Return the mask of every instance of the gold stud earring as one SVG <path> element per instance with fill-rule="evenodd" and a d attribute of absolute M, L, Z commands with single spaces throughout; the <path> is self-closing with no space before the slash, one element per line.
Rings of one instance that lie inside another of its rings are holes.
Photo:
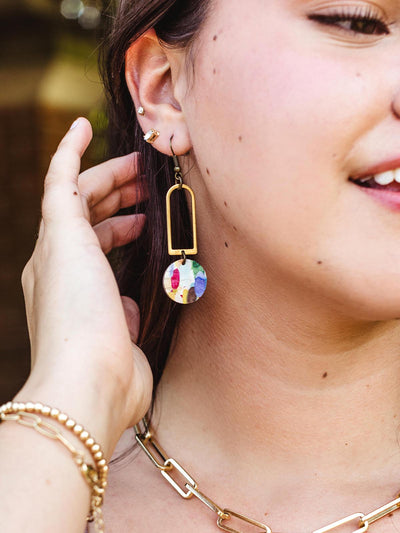
<path fill-rule="evenodd" d="M 138 107 L 137 111 L 139 115 L 144 116 L 145 114 L 145 109 L 141 106 L 139 107 Z"/>
<path fill-rule="evenodd" d="M 144 138 L 145 141 L 151 144 L 157 139 L 160 134 L 160 132 L 152 128 L 145 134 L 143 138 Z"/>

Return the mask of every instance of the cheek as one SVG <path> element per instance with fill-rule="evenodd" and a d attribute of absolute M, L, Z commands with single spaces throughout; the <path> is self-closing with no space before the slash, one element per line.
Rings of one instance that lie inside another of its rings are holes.
<path fill-rule="evenodd" d="M 208 189 L 222 208 L 226 202 L 231 206 L 231 216 L 246 211 L 246 220 L 234 220 L 235 225 L 246 224 L 249 231 L 257 225 L 262 235 L 273 228 L 279 228 L 279 234 L 292 240 L 302 233 L 302 241 L 317 237 L 314 228 L 317 219 L 322 232 L 323 224 L 329 224 L 329 218 L 338 208 L 337 201 L 343 185 L 347 186 L 347 160 L 357 139 L 370 128 L 379 111 L 369 105 L 375 89 L 359 75 L 353 61 L 343 59 L 348 51 L 318 53 L 310 49 L 311 45 L 296 35 L 271 32 L 267 35 L 251 31 L 243 24 L 224 32 L 210 32 L 208 40 L 200 50 L 196 64 L 196 83 L 186 112 L 190 126 L 194 149 Z M 253 44 L 246 48 L 238 44 L 244 42 Z M 239 37 L 232 39 L 235 32 L 239 32 Z"/>
<path fill-rule="evenodd" d="M 199 194 L 200 217 L 199 224 L 206 236 L 214 235 L 216 225 L 224 240 L 235 243 L 232 227 L 238 230 L 238 250 L 245 243 L 246 254 L 267 264 L 283 277 L 326 295 L 344 305 L 351 305 L 355 315 L 364 304 L 366 314 L 375 313 L 382 304 L 382 315 L 398 308 L 397 289 L 393 282 L 400 268 L 400 248 L 397 243 L 399 232 L 393 230 L 392 214 L 383 217 L 378 206 L 373 208 L 347 179 L 356 167 L 381 158 L 376 141 L 382 138 L 382 126 L 390 129 L 390 81 L 384 59 L 369 49 L 349 49 L 322 40 L 316 44 L 293 32 L 260 31 L 241 17 L 230 18 L 226 12 L 226 27 L 209 29 L 196 58 L 194 87 L 186 98 L 184 108 L 196 157 L 210 202 Z M 279 26 L 280 22 L 267 25 L 269 29 Z M 216 205 L 217 214 L 208 208 Z M 234 253 L 235 247 L 230 245 L 229 253 Z"/>

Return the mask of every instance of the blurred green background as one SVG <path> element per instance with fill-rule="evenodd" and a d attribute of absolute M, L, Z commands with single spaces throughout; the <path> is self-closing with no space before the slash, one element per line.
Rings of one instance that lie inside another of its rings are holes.
<path fill-rule="evenodd" d="M 104 22 L 103 1 L 97 0 L 0 0 L 0 248 L 1 252 L 0 287 L 0 403 L 9 400 L 23 384 L 29 373 L 29 344 L 20 279 L 23 268 L 32 252 L 38 227 L 43 181 L 50 159 L 66 130 L 78 115 L 87 116 L 93 125 L 95 136 L 83 160 L 82 169 L 86 168 L 102 160 L 105 152 L 104 133 L 106 121 L 103 110 L 103 93 L 97 66 L 97 50 Z"/>

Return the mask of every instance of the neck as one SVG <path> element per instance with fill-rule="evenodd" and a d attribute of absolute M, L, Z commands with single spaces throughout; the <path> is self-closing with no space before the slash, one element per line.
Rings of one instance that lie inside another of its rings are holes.
<path fill-rule="evenodd" d="M 396 431 L 400 420 L 399 405 L 400 360 L 398 356 L 398 322 L 357 323 L 324 314 L 321 309 L 306 309 L 304 303 L 278 299 L 271 289 L 250 301 L 242 283 L 236 283 L 230 272 L 229 287 L 221 280 L 209 284 L 206 298 L 184 309 L 177 336 L 160 388 L 159 394 L 163 417 L 175 438 L 184 432 L 188 447 L 206 427 L 210 445 L 234 456 L 247 457 L 246 463 L 254 464 L 255 474 L 263 475 L 260 463 L 279 477 L 295 468 L 298 478 L 303 467 L 306 476 L 310 465 L 334 479 L 342 479 L 363 470 L 364 465 L 373 463 L 376 471 L 387 467 L 387 455 L 393 456 L 398 449 Z"/>
<path fill-rule="evenodd" d="M 296 496 L 299 487 L 314 486 L 316 491 L 310 491 L 310 503 L 323 488 L 331 494 L 335 491 L 345 500 L 349 495 L 353 496 L 362 479 L 363 490 L 374 497 L 366 505 L 382 504 L 400 489 L 397 478 L 399 450 L 397 434 L 400 417 L 400 395 L 399 320 L 375 322 L 350 318 L 310 290 L 283 284 L 269 268 L 268 273 L 238 247 L 230 246 L 222 254 L 217 242 L 198 260 L 206 267 L 210 282 L 203 300 L 184 308 L 174 344 L 158 392 L 154 422 L 160 442 L 184 464 L 193 466 L 203 479 L 215 479 L 215 474 L 226 475 L 234 486 L 262 483 L 269 503 L 289 485 Z M 378 486 L 387 489 L 377 502 Z"/>

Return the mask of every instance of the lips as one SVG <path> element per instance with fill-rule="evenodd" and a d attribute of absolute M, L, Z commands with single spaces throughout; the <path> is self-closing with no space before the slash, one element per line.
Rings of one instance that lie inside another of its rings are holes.
<path fill-rule="evenodd" d="M 387 208 L 399 212 L 400 210 L 400 159 L 396 159 L 370 168 L 354 177 L 348 179 L 362 190 L 371 198 Z"/>

